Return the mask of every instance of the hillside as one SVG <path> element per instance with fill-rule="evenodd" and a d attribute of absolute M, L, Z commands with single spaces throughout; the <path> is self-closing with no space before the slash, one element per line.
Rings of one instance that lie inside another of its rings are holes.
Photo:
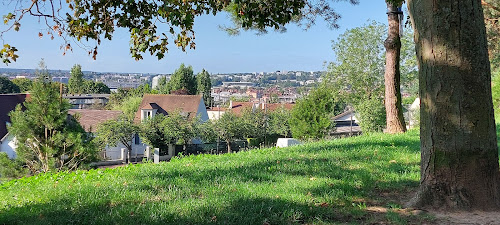
<path fill-rule="evenodd" d="M 45 174 L 11 181 L 0 185 L 0 224 L 309 224 L 368 223 L 379 222 L 396 224 L 419 223 L 429 218 L 421 215 L 415 216 L 410 212 L 400 209 L 401 205 L 418 185 L 419 173 L 419 131 L 413 130 L 403 135 L 391 135 L 377 134 L 345 139 L 320 142 L 282 149 L 273 148 L 221 155 L 202 155 L 177 158 L 168 163 L 133 165 L 111 169 L 102 169 L 53 174 Z"/>

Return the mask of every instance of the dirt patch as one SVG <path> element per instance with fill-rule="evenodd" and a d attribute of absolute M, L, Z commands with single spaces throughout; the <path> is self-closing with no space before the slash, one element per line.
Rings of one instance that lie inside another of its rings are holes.
<path fill-rule="evenodd" d="M 474 211 L 472 212 L 432 212 L 431 215 L 434 215 L 438 224 L 451 225 L 456 225 L 454 224 L 463 225 L 500 225 L 500 211 L 494 212 L 488 212 Z"/>

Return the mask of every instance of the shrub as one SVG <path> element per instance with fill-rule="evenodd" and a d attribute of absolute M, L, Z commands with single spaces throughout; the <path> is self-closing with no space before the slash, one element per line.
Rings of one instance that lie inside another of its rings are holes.
<path fill-rule="evenodd" d="M 0 177 L 5 178 L 19 178 L 27 174 L 27 170 L 23 167 L 23 162 L 20 160 L 11 160 L 5 152 L 0 152 Z"/>

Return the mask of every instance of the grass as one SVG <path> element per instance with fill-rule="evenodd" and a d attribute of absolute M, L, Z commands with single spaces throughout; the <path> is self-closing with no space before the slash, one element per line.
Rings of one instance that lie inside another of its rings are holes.
<path fill-rule="evenodd" d="M 375 134 L 352 138 L 312 143 L 288 148 L 273 148 L 221 155 L 200 155 L 174 159 L 170 162 L 157 164 L 140 164 L 110 169 L 42 174 L 0 184 L 0 224 L 346 224 L 368 224 L 378 222 L 393 224 L 408 224 L 419 223 L 428 218 L 402 213 L 401 206 L 419 184 L 419 131 L 413 130 L 402 135 Z M 377 207 L 388 210 L 372 210 Z"/>

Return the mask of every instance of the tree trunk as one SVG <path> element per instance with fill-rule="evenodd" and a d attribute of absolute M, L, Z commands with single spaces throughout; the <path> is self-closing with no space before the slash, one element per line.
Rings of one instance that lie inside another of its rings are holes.
<path fill-rule="evenodd" d="M 231 153 L 231 150 L 230 141 L 226 141 L 227 145 L 228 154 L 229 153 Z"/>
<path fill-rule="evenodd" d="M 389 26 L 387 39 L 385 41 L 384 45 L 386 49 L 386 54 L 385 83 L 385 98 L 386 120 L 386 133 L 402 133 L 406 131 L 406 127 L 403 114 L 400 86 L 400 55 L 401 49 L 400 30 L 400 23 L 398 10 L 398 6 L 392 3 L 387 2 L 388 13 L 388 22 Z"/>
<path fill-rule="evenodd" d="M 491 94 L 490 64 L 488 58 L 485 28 L 480 0 L 465 1 L 459 0 L 409 0 L 408 5 L 415 32 L 416 48 L 419 71 L 421 106 L 421 126 L 420 130 L 421 146 L 421 171 L 420 190 L 409 204 L 415 207 L 440 207 L 458 209 L 481 209 L 486 210 L 498 208 L 500 204 L 499 170 L 497 141 Z"/>

